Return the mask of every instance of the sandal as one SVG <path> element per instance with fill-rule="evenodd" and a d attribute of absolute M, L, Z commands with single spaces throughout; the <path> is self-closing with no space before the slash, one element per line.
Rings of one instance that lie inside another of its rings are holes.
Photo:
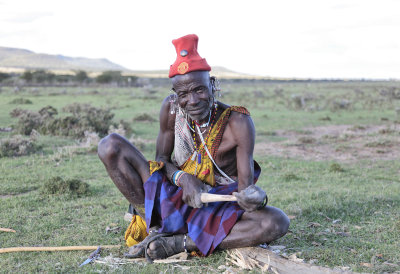
<path fill-rule="evenodd" d="M 159 235 L 161 235 L 165 236 L 165 233 L 159 233 L 157 232 L 159 228 L 160 227 L 152 227 L 148 236 L 141 242 L 129 248 L 129 251 L 126 253 L 124 253 L 124 256 L 128 258 L 143 258 L 145 257 L 145 253 L 147 249 L 148 244 L 154 240 L 152 239 Z M 130 251 L 134 249 L 138 249 L 137 250 L 136 252 Z"/>
<path fill-rule="evenodd" d="M 182 243 L 183 239 L 181 239 L 181 235 L 174 235 L 163 233 L 159 233 L 161 234 L 156 235 L 149 241 L 148 242 L 145 249 L 145 256 L 147 260 L 149 263 L 153 263 L 153 259 L 164 259 L 184 251 L 185 247 Z M 157 241 L 160 243 L 161 247 L 157 248 L 157 252 L 159 256 L 155 258 L 151 258 L 148 254 L 147 250 L 150 244 L 151 243 L 155 241 Z M 166 239 L 173 237 L 173 243 L 171 244 L 172 243 Z M 165 254 L 160 255 L 159 253 L 160 251 Z"/>

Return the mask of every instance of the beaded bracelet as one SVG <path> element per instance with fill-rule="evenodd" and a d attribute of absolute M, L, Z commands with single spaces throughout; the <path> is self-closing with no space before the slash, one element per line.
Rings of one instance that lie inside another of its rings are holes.
<path fill-rule="evenodd" d="M 182 171 L 183 172 L 179 173 L 176 177 L 175 184 L 180 187 L 179 181 L 181 177 L 186 173 Z"/>
<path fill-rule="evenodd" d="M 178 170 L 176 171 L 172 174 L 172 175 L 170 179 L 170 180 L 174 185 L 174 178 L 176 173 L 180 171 Z"/>
<path fill-rule="evenodd" d="M 178 185 L 179 179 L 185 172 L 182 171 L 182 170 L 178 170 L 175 172 L 174 173 L 171 178 L 171 182 L 177 186 L 179 187 L 179 183 Z"/>

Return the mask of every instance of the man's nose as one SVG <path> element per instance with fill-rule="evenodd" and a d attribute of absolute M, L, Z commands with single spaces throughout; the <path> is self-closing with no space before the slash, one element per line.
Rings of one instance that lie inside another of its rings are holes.
<path fill-rule="evenodd" d="M 189 97 L 188 104 L 193 105 L 197 105 L 199 101 L 199 99 L 196 93 L 195 92 L 191 92 L 190 94 L 189 92 Z"/>

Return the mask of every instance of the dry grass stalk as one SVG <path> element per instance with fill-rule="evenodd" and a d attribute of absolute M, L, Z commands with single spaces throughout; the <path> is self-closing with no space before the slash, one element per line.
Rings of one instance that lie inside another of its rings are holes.
<path fill-rule="evenodd" d="M 243 253 L 238 250 L 239 249 L 233 249 L 228 252 L 228 256 L 231 256 L 226 258 L 228 261 L 239 267 L 243 269 L 252 270 L 250 269 L 258 268 L 262 270 L 263 272 L 268 270 L 269 266 L 270 259 L 268 254 L 268 263 L 259 262 L 253 258 L 250 257 L 249 254 Z"/>
<path fill-rule="evenodd" d="M 63 251 L 84 250 L 95 250 L 99 247 L 97 246 L 61 246 L 57 247 L 16 247 L 4 248 L 0 248 L 0 253 L 21 252 L 27 252 L 48 251 Z M 102 245 L 101 248 L 109 249 L 114 248 L 120 248 L 120 245 Z"/>
<path fill-rule="evenodd" d="M 1 228 L 0 226 L 0 231 L 5 232 L 9 232 L 16 233 L 16 231 L 12 229 L 8 228 Z"/>
<path fill-rule="evenodd" d="M 311 265 L 306 263 L 300 262 L 300 260 L 293 261 L 280 257 L 270 250 L 259 247 L 251 247 L 247 248 L 240 248 L 229 251 L 228 254 L 227 260 L 243 269 L 251 270 L 257 268 L 261 269 L 262 272 L 267 271 L 271 271 L 275 273 L 301 273 L 305 274 L 314 273 L 350 273 L 350 272 L 334 270 L 328 268 Z"/>

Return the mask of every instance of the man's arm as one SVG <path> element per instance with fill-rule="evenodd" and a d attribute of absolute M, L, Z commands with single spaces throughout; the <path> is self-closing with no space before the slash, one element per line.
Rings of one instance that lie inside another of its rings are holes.
<path fill-rule="evenodd" d="M 253 211 L 259 208 L 263 204 L 266 194 L 262 189 L 254 185 L 254 166 L 253 155 L 255 140 L 255 130 L 253 122 L 250 116 L 234 112 L 233 112 L 230 120 L 229 127 L 235 143 L 237 144 L 236 149 L 236 155 L 238 179 L 238 193 L 233 194 L 237 197 L 240 206 L 247 211 Z"/>
<path fill-rule="evenodd" d="M 237 144 L 236 149 L 237 172 L 238 178 L 238 191 L 242 190 L 253 184 L 254 180 L 254 172 L 253 155 L 255 140 L 255 128 L 252 120 L 250 116 L 242 114 L 236 112 L 232 112 L 229 123 L 229 127 L 233 137 L 235 144 Z"/>
<path fill-rule="evenodd" d="M 156 161 L 160 161 L 164 162 L 165 166 L 163 170 L 165 174 L 170 179 L 174 172 L 178 170 L 176 166 L 172 164 L 171 160 L 171 156 L 174 148 L 174 142 L 175 138 L 174 134 L 175 118 L 175 114 L 170 114 L 170 95 L 163 100 L 159 116 L 160 124 L 160 128 L 156 144 Z"/>
<path fill-rule="evenodd" d="M 160 112 L 160 131 L 157 139 L 156 150 L 156 160 L 164 162 L 165 166 L 163 170 L 164 173 L 170 180 L 172 176 L 178 169 L 171 161 L 171 156 L 174 148 L 175 132 L 175 114 L 170 114 L 170 106 L 169 97 L 167 97 L 162 104 Z M 208 191 L 204 183 L 191 174 L 185 173 L 179 178 L 179 185 L 183 190 L 182 200 L 190 206 L 198 208 L 203 205 L 200 200 L 200 194 Z"/>

